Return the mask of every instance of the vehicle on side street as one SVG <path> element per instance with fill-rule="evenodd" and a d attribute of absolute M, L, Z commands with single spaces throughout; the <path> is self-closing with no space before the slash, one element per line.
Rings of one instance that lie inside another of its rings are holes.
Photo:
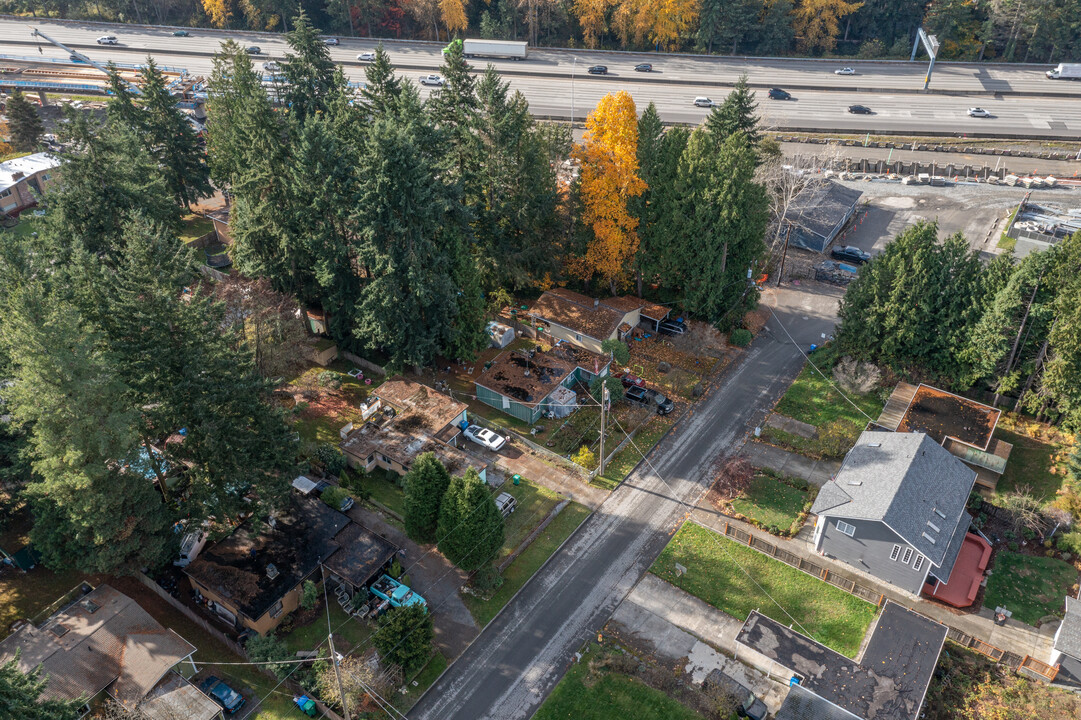
<path fill-rule="evenodd" d="M 696 97 L 693 102 L 694 105 L 698 107 L 704 107 L 711 108 L 717 104 L 708 97 Z"/>
<path fill-rule="evenodd" d="M 245 703 L 245 698 L 230 687 L 224 682 L 215 676 L 209 676 L 199 686 L 202 691 L 210 697 L 230 715 L 235 714 Z"/>
<path fill-rule="evenodd" d="M 1081 64 L 1076 63 L 1072 64 L 1066 63 L 1061 63 L 1053 69 L 1044 73 L 1048 79 L 1062 79 L 1081 80 Z"/>
<path fill-rule="evenodd" d="M 506 443 L 506 438 L 489 429 L 476 425 L 470 425 L 464 430 L 464 435 L 473 442 L 493 451 L 499 451 Z"/>
<path fill-rule="evenodd" d="M 364 62 L 370 62 L 375 60 L 376 55 L 376 51 L 366 51 L 357 55 L 357 60 Z"/>
<path fill-rule="evenodd" d="M 262 53 L 260 46 L 250 46 L 246 48 L 246 52 L 251 55 L 258 55 Z"/>
<path fill-rule="evenodd" d="M 385 601 L 391 607 L 403 607 L 415 605 L 427 606 L 424 598 L 402 583 L 384 573 L 369 589 L 372 595 Z"/>
<path fill-rule="evenodd" d="M 517 509 L 517 501 L 514 496 L 506 492 L 502 492 L 497 496 L 495 500 L 497 508 L 499 509 L 503 518 L 505 519 Z"/>
<path fill-rule="evenodd" d="M 856 73 L 854 69 L 850 67 L 844 67 L 833 72 L 837 75 L 841 75 L 848 76 L 855 75 Z"/>
<path fill-rule="evenodd" d="M 651 63 L 641 63 L 634 66 L 634 71 L 639 72 L 652 72 L 653 67 Z"/>
<path fill-rule="evenodd" d="M 667 319 L 662 321 L 661 321 L 658 327 L 658 332 L 667 335 L 684 335 L 687 331 L 686 325 L 682 321 L 671 319 Z"/>
<path fill-rule="evenodd" d="M 420 78 L 420 83 L 423 85 L 441 87 L 445 84 L 445 80 L 438 74 L 429 74 Z"/>
<path fill-rule="evenodd" d="M 518 61 L 525 60 L 528 54 L 528 43 L 523 41 L 490 40 L 480 39 L 467 39 L 454 41 L 443 50 L 445 54 L 455 42 L 461 42 L 463 55 L 467 58 L 480 57 L 507 59 Z"/>
<path fill-rule="evenodd" d="M 340 40 L 335 37 L 328 37 L 323 40 L 324 44 L 330 46 L 336 46 L 340 45 Z"/>
<path fill-rule="evenodd" d="M 171 34 L 175 37 L 190 37 L 189 31 L 185 30 L 176 30 Z"/>
<path fill-rule="evenodd" d="M 107 35 L 108 36 L 103 36 L 96 39 L 96 43 L 100 45 L 117 45 L 118 41 L 115 36 Z"/>
<path fill-rule="evenodd" d="M 831 256 L 836 259 L 853 262 L 857 264 L 862 264 L 870 261 L 872 257 L 870 254 L 854 246 L 834 246 L 831 251 Z"/>
<path fill-rule="evenodd" d="M 776 100 L 787 100 L 792 99 L 791 94 L 784 90 L 779 88 L 771 88 L 768 92 L 768 98 Z"/>
<path fill-rule="evenodd" d="M 605 75 L 609 72 L 607 66 L 601 65 L 596 65 L 588 68 L 587 72 L 590 74 Z"/>
<path fill-rule="evenodd" d="M 967 114 L 971 117 L 984 118 L 989 118 L 993 115 L 988 111 L 982 108 L 978 107 L 968 108 Z"/>
<path fill-rule="evenodd" d="M 869 115 L 874 114 L 872 110 L 868 107 L 863 105 L 852 105 L 848 107 L 848 112 L 852 114 L 862 114 Z"/>

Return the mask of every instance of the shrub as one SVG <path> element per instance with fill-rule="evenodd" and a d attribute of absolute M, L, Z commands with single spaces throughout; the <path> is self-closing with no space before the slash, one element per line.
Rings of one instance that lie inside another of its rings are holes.
<path fill-rule="evenodd" d="M 319 596 L 319 590 L 315 583 L 310 580 L 306 580 L 302 586 L 302 596 L 300 602 L 301 609 L 310 610 L 315 607 Z"/>
<path fill-rule="evenodd" d="M 379 626 L 372 638 L 374 644 L 384 662 L 398 665 L 407 674 L 420 669 L 432 654 L 432 643 L 434 635 L 433 622 L 426 606 L 420 605 L 414 605 L 406 607 L 392 608 L 379 619 Z"/>
<path fill-rule="evenodd" d="M 610 354 L 618 365 L 625 366 L 630 362 L 630 355 L 628 345 L 620 340 L 613 338 L 603 341 L 601 346 L 604 353 Z"/>
<path fill-rule="evenodd" d="M 272 635 L 264 636 L 255 635 L 248 639 L 244 645 L 251 662 L 276 662 L 291 659 L 292 655 L 285 643 L 277 637 Z M 263 666 L 272 672 L 280 679 L 284 679 L 294 667 L 290 664 L 275 664 Z"/>
<path fill-rule="evenodd" d="M 571 458 L 573 462 L 587 469 L 594 469 L 597 465 L 597 459 L 595 453 L 590 450 L 588 446 L 583 445 Z"/>
<path fill-rule="evenodd" d="M 316 458 L 324 467 L 327 473 L 336 476 L 340 474 L 346 467 L 346 458 L 340 449 L 329 443 L 322 443 L 316 449 Z"/>
<path fill-rule="evenodd" d="M 745 347 L 749 345 L 753 339 L 753 337 L 750 331 L 744 328 L 738 328 L 731 331 L 729 335 L 729 343 L 737 347 Z"/>
<path fill-rule="evenodd" d="M 602 384 L 608 388 L 610 402 L 614 404 L 623 399 L 625 393 L 621 380 L 611 376 L 607 376 L 603 378 L 599 377 L 594 377 L 590 384 L 590 393 L 595 400 L 600 401 L 602 389 Z"/>
<path fill-rule="evenodd" d="M 325 370 L 318 374 L 317 379 L 319 386 L 335 390 L 340 389 L 341 385 L 341 379 L 339 374 L 333 371 Z"/>
<path fill-rule="evenodd" d="M 860 433 L 860 427 L 854 422 L 845 418 L 837 418 L 819 429 L 819 433 L 816 443 L 819 452 L 826 457 L 841 457 L 853 446 Z"/>
<path fill-rule="evenodd" d="M 1081 531 L 1075 531 L 1059 534 L 1055 542 L 1057 548 L 1061 551 L 1070 553 L 1075 556 L 1081 556 Z"/>
<path fill-rule="evenodd" d="M 323 491 L 321 498 L 327 505 L 336 510 L 340 508 L 343 500 L 349 496 L 348 492 L 340 487 L 332 486 Z"/>
<path fill-rule="evenodd" d="M 749 461 L 741 457 L 728 457 L 720 463 L 713 485 L 713 490 L 720 498 L 730 499 L 738 497 L 746 492 L 755 473 Z"/>
<path fill-rule="evenodd" d="M 483 596 L 487 597 L 502 585 L 504 581 L 500 573 L 493 563 L 489 563 L 484 566 L 475 572 L 471 580 L 471 586 Z"/>
<path fill-rule="evenodd" d="M 1010 551 L 1015 553 L 1019 551 L 1019 544 L 1015 541 L 1010 541 L 1007 546 Z"/>

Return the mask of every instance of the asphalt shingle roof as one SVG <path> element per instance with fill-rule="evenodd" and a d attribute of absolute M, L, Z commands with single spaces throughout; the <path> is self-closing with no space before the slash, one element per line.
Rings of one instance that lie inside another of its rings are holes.
<path fill-rule="evenodd" d="M 813 514 L 834 517 L 882 521 L 936 566 L 946 579 L 959 551 L 970 521 L 966 508 L 976 473 L 923 433 L 898 433 L 864 432 L 849 452 L 838 474 L 823 487 L 811 510 Z"/>
<path fill-rule="evenodd" d="M 1081 600 L 1066 596 L 1066 612 L 1055 637 L 1054 649 L 1077 659 L 1081 659 Z"/>

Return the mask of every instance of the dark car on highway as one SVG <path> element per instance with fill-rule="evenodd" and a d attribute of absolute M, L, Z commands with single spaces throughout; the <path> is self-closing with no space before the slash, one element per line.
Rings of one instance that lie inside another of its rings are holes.
<path fill-rule="evenodd" d="M 791 94 L 784 90 L 779 88 L 771 88 L 768 92 L 768 96 L 770 99 L 781 100 L 788 100 L 792 98 Z"/>
<path fill-rule="evenodd" d="M 229 714 L 234 714 L 244 705 L 245 701 L 244 697 L 231 688 L 215 676 L 210 676 L 200 684 L 200 689 L 209 696 Z"/>
<path fill-rule="evenodd" d="M 862 114 L 869 115 L 874 113 L 869 107 L 861 105 L 852 105 L 848 107 L 848 112 L 854 114 Z"/>
<path fill-rule="evenodd" d="M 171 34 L 175 37 L 189 37 L 190 33 L 186 30 L 176 30 Z"/>
<path fill-rule="evenodd" d="M 831 256 L 836 259 L 861 264 L 868 262 L 872 259 L 870 254 L 854 246 L 835 246 L 831 251 Z"/>
<path fill-rule="evenodd" d="M 590 74 L 595 74 L 604 75 L 608 73 L 608 67 L 601 65 L 596 65 L 588 68 L 587 72 Z"/>
<path fill-rule="evenodd" d="M 640 63 L 633 67 L 636 72 L 651 72 L 653 68 L 650 63 Z"/>
<path fill-rule="evenodd" d="M 250 46 L 245 49 L 248 54 L 255 55 L 261 54 L 261 48 L 257 46 Z"/>

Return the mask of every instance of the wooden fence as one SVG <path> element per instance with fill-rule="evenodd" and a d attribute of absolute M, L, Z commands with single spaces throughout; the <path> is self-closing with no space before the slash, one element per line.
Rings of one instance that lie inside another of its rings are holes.
<path fill-rule="evenodd" d="M 831 584 L 880 607 L 884 604 L 887 598 L 881 593 L 845 577 L 832 573 L 826 568 L 777 546 L 755 535 L 726 522 L 723 531 L 725 536 Z M 989 644 L 975 637 L 947 625 L 947 639 L 971 649 L 997 662 L 1003 663 L 1015 671 L 1023 668 L 1037 678 L 1045 680 L 1053 679 L 1057 669 L 1027 656 L 1022 657 Z"/>

